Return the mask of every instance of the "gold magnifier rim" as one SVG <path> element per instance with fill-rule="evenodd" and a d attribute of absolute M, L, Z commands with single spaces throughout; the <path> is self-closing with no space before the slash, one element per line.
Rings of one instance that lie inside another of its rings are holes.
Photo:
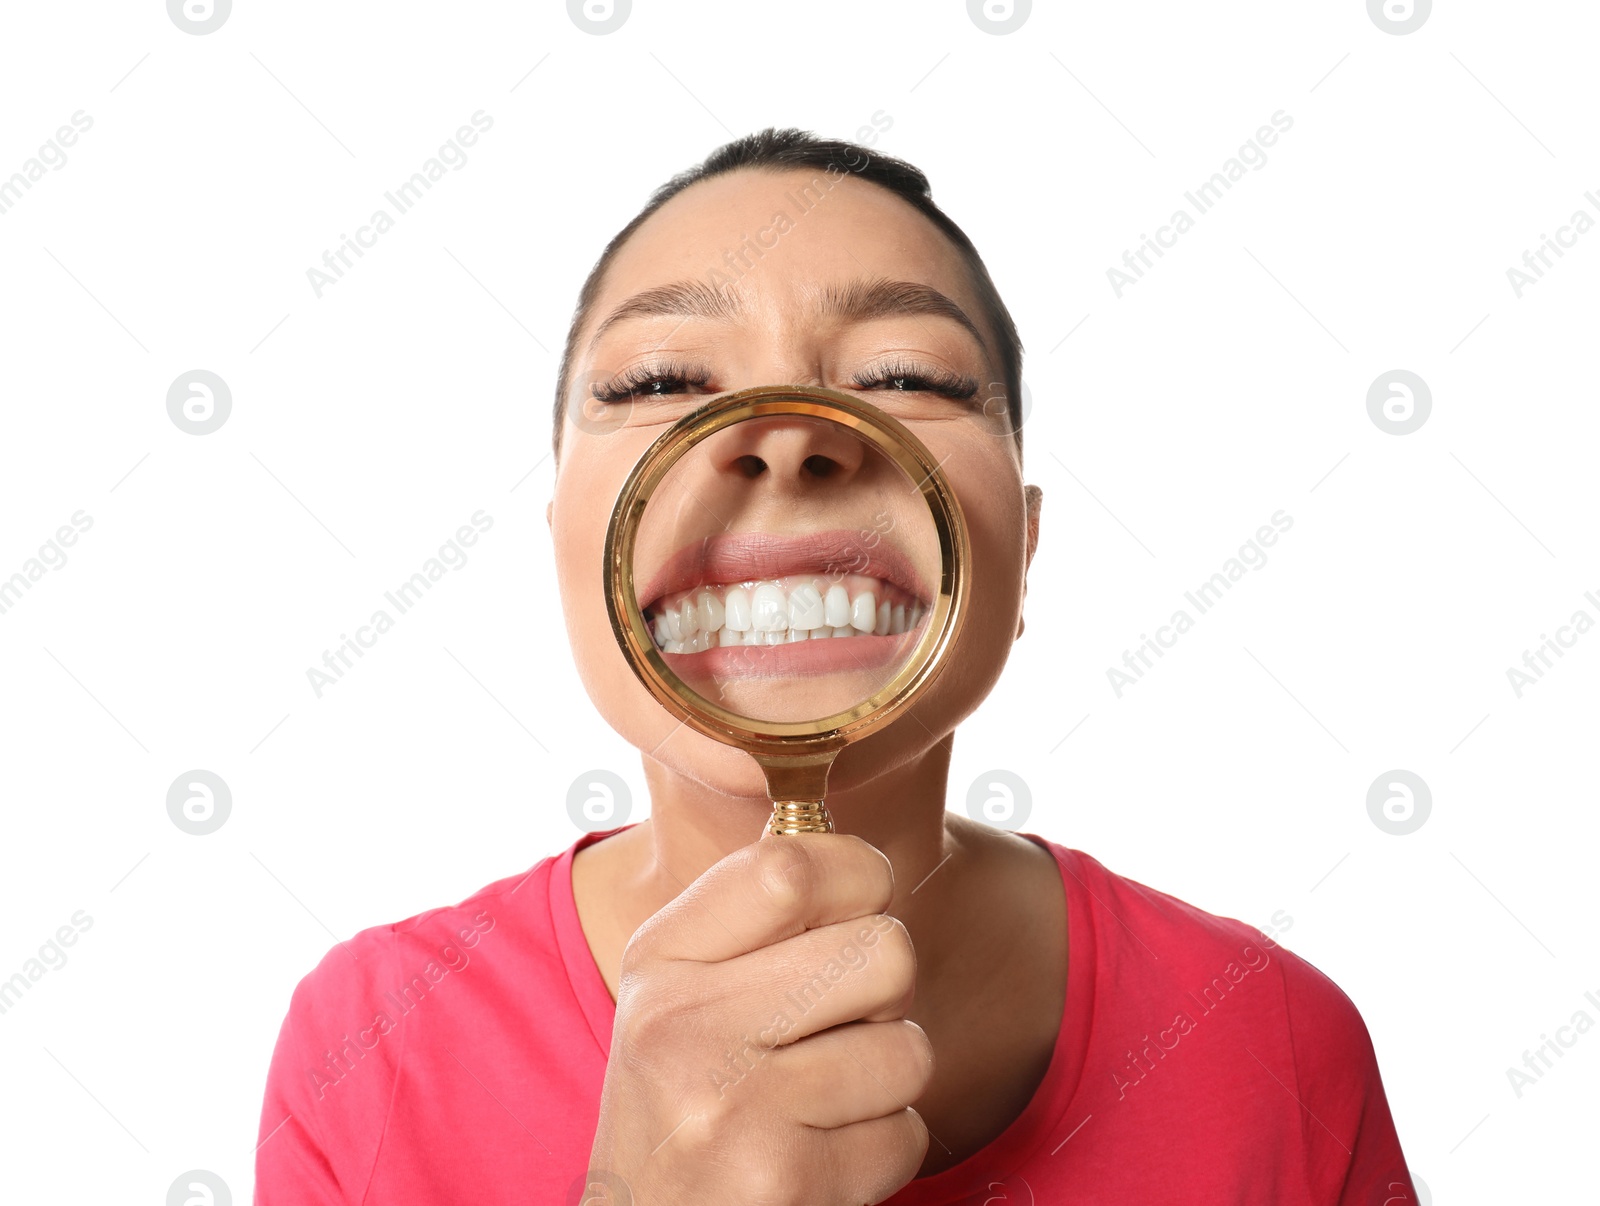
<path fill-rule="evenodd" d="M 906 426 L 877 407 L 840 391 L 810 386 L 761 386 L 748 388 L 714 400 L 683 417 L 653 442 L 632 469 L 619 495 L 608 526 L 604 552 L 604 589 L 609 621 L 630 666 L 645 687 L 671 714 L 696 731 L 756 754 L 787 755 L 841 747 L 897 715 L 941 669 L 965 611 L 970 561 L 965 517 L 938 460 Z M 705 439 L 737 423 L 774 415 L 797 415 L 830 419 L 851 429 L 894 462 L 914 483 L 932 517 L 940 548 L 940 577 L 924 633 L 907 659 L 880 689 L 853 707 L 824 717 L 801 721 L 754 721 L 698 694 L 666 665 L 636 604 L 634 556 L 639 526 L 653 493 L 676 464 Z"/>

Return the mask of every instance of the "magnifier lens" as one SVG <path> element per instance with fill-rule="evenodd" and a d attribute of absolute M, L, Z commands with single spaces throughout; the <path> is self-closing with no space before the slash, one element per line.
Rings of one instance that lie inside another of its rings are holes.
<path fill-rule="evenodd" d="M 718 430 L 689 449 L 661 478 L 640 514 L 633 554 L 633 609 L 644 621 L 671 683 L 752 724 L 811 722 L 859 708 L 884 689 L 922 652 L 941 584 L 941 540 L 919 483 L 876 445 L 845 423 L 812 415 L 776 414 L 749 418 Z"/>

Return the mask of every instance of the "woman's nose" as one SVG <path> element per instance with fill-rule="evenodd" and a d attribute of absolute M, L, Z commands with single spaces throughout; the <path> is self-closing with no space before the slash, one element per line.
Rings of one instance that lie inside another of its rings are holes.
<path fill-rule="evenodd" d="M 860 471 L 866 454 L 862 440 L 847 428 L 833 421 L 799 416 L 776 416 L 746 420 L 717 434 L 714 458 L 718 472 L 786 493 L 803 493 L 823 481 L 837 486 L 846 483 Z"/>

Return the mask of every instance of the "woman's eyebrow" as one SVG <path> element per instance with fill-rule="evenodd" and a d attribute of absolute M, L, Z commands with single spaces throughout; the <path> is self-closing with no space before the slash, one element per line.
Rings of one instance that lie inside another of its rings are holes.
<path fill-rule="evenodd" d="M 980 329 L 959 305 L 939 290 L 924 284 L 878 277 L 855 279 L 842 286 L 829 285 L 814 293 L 817 314 L 857 322 L 899 315 L 926 315 L 949 318 L 967 329 L 982 350 L 986 345 Z M 685 280 L 647 289 L 625 300 L 599 324 L 589 343 L 590 351 L 611 327 L 630 318 L 667 315 L 734 321 L 746 312 L 737 293 L 714 289 L 700 281 Z"/>

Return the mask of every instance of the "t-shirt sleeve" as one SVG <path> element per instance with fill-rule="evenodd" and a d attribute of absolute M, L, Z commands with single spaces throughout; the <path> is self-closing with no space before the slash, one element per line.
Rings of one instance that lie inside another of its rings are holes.
<path fill-rule="evenodd" d="M 1283 952 L 1283 965 L 1309 1187 L 1312 1201 L 1329 1206 L 1397 1206 L 1418 1202 L 1388 1103 L 1370 1035 L 1353 1001 L 1328 978 L 1307 962 Z"/>
<path fill-rule="evenodd" d="M 363 1199 L 381 1141 L 403 1052 L 404 1032 L 383 1035 L 375 1017 L 383 1004 L 368 989 L 380 984 L 387 950 L 368 933 L 331 949 L 318 966 L 296 985 L 269 1066 L 255 1157 L 255 1206 L 354 1206 Z"/>

